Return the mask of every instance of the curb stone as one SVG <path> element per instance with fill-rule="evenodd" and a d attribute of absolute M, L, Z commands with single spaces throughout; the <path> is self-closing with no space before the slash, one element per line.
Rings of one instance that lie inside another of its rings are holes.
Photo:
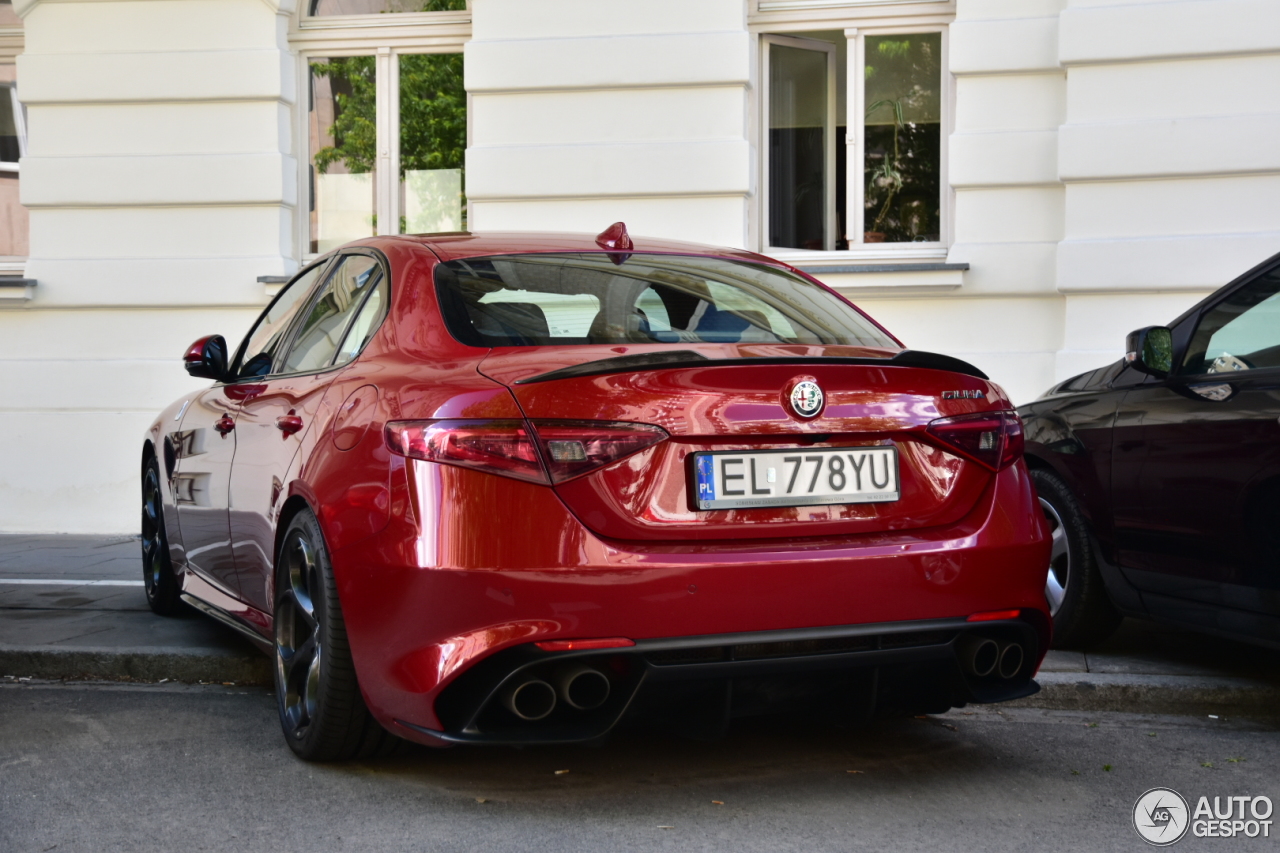
<path fill-rule="evenodd" d="M 1280 716 L 1280 685 L 1239 677 L 1053 672 L 1042 672 L 1035 678 L 1042 688 L 1038 694 L 1004 704 L 1012 706 L 1050 710 L 1105 711 L 1156 714 L 1201 715 Z"/>
<path fill-rule="evenodd" d="M 272 683 L 270 661 L 261 654 L 231 655 L 219 650 L 194 649 L 174 652 L 145 648 L 84 648 L 70 649 L 0 646 L 0 675 L 54 679 L 86 677 L 105 678 L 127 677 L 143 681 L 158 681 L 162 679 L 185 682 L 229 682 L 266 685 Z"/>

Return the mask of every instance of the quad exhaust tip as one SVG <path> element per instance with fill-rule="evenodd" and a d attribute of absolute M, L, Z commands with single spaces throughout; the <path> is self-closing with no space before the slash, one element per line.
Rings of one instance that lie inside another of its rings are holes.
<path fill-rule="evenodd" d="M 1023 648 L 1019 643 L 1011 642 L 1003 645 L 1000 651 L 997 669 L 999 677 L 1007 680 L 1014 678 L 1022 668 L 1025 656 Z"/>
<path fill-rule="evenodd" d="M 609 697 L 611 685 L 607 676 L 599 670 L 585 665 L 564 668 L 557 673 L 555 680 L 559 695 L 568 705 L 578 710 L 592 710 L 602 706 Z"/>
<path fill-rule="evenodd" d="M 961 663 L 967 673 L 980 678 L 989 676 L 996 670 L 1000 659 L 1000 648 L 996 642 L 988 638 L 966 637 L 959 650 Z"/>
<path fill-rule="evenodd" d="M 502 698 L 503 703 L 508 710 L 520 719 L 528 721 L 537 721 L 545 718 L 554 710 L 557 700 L 556 690 L 547 682 L 540 679 L 529 679 L 506 690 Z"/>
<path fill-rule="evenodd" d="M 1027 653 L 1020 642 L 998 642 L 989 638 L 969 636 L 961 641 L 958 651 L 960 663 L 967 674 L 980 678 L 984 678 L 995 675 L 1004 680 L 1014 679 L 1022 671 Z"/>

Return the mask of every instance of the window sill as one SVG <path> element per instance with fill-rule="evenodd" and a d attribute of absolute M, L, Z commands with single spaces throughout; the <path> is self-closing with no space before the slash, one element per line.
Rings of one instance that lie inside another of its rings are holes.
<path fill-rule="evenodd" d="M 269 301 L 275 297 L 292 278 L 291 276 L 267 275 L 257 277 L 257 282 L 264 285 L 265 298 Z"/>
<path fill-rule="evenodd" d="M 863 248 L 845 251 L 821 251 L 774 247 L 767 247 L 761 250 L 762 254 L 798 267 L 845 265 L 859 264 L 871 261 L 901 262 L 920 261 L 944 261 L 948 253 L 947 247 L 934 243 L 922 245 L 906 244 L 868 244 Z"/>
<path fill-rule="evenodd" d="M 890 264 L 794 265 L 798 268 L 847 296 L 930 294 L 957 290 L 962 286 L 964 274 L 971 266 L 967 263 L 915 263 Z"/>
<path fill-rule="evenodd" d="M 11 276 L 0 276 L 0 306 L 14 306 L 23 304 L 30 301 L 34 298 L 34 291 L 37 281 L 33 279 Z"/>

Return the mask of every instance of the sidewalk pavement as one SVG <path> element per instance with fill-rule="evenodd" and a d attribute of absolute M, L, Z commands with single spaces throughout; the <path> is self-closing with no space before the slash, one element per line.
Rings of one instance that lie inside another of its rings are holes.
<path fill-rule="evenodd" d="M 234 631 L 195 612 L 175 619 L 152 615 L 143 594 L 139 543 L 136 538 L 59 535 L 0 535 L 0 677 L 59 679 L 92 678 L 257 683 L 270 683 L 269 659 Z M 1106 643 L 1086 652 L 1050 651 L 1037 677 L 1042 692 L 1014 704 L 1047 709 L 1280 717 L 1280 652 L 1131 619 Z"/>

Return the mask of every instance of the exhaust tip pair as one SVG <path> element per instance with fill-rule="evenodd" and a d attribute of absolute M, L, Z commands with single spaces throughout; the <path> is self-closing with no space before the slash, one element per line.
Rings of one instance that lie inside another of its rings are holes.
<path fill-rule="evenodd" d="M 960 647 L 960 660 L 966 672 L 976 677 L 983 678 L 995 675 L 1002 679 L 1008 680 L 1014 678 L 1022 670 L 1026 655 L 1025 651 L 1020 643 L 1014 642 L 999 643 L 989 638 L 968 638 Z"/>
<path fill-rule="evenodd" d="M 502 703 L 512 714 L 525 721 L 539 721 L 549 716 L 561 700 L 574 709 L 584 711 L 594 710 L 604 704 L 608 698 L 611 687 L 609 679 L 600 670 L 584 665 L 563 667 L 553 675 L 552 682 L 537 678 L 530 678 L 518 682 L 506 690 L 502 697 Z"/>

